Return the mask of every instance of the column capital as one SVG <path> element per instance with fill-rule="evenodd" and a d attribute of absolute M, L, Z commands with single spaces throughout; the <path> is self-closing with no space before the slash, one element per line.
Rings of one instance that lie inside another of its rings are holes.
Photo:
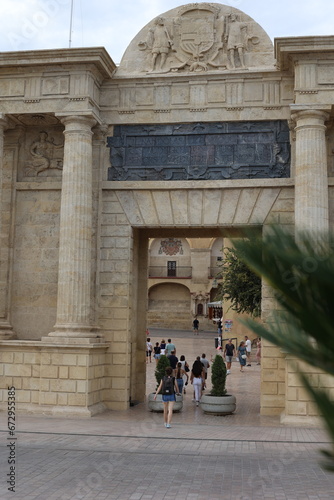
<path fill-rule="evenodd" d="M 303 106 L 291 104 L 290 106 L 291 114 L 291 118 L 294 122 L 298 122 L 303 119 L 308 121 L 308 124 L 314 123 L 314 125 L 324 125 L 324 122 L 328 121 L 330 117 L 331 107 L 330 105 L 313 106 Z"/>
<path fill-rule="evenodd" d="M 74 131 L 78 129 L 79 131 L 83 128 L 87 128 L 91 129 L 93 127 L 98 123 L 100 123 L 100 119 L 93 113 L 81 114 L 75 114 L 71 113 L 69 114 L 61 113 L 57 113 L 56 116 L 60 119 L 61 123 L 65 125 L 66 129 L 72 130 Z"/>

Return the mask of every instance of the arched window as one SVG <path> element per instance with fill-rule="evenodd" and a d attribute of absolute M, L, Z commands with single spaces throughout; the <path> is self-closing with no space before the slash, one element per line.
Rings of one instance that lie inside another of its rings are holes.
<path fill-rule="evenodd" d="M 201 303 L 197 305 L 197 314 L 198 316 L 202 316 L 203 314 L 203 303 L 202 305 Z"/>

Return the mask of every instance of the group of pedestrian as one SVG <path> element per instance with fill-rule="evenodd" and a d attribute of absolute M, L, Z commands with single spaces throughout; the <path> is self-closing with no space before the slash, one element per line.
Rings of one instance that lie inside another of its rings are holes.
<path fill-rule="evenodd" d="M 154 349 L 148 337 L 146 356 L 151 361 L 150 351 L 149 346 L 154 352 L 154 357 L 157 363 L 163 353 L 168 357 L 170 364 L 165 371 L 165 376 L 162 378 L 154 396 L 154 400 L 161 391 L 164 405 L 164 424 L 166 428 L 170 428 L 173 411 L 173 407 L 176 400 L 176 395 L 187 394 L 185 389 L 189 381 L 193 386 L 193 401 L 198 406 L 201 399 L 202 393 L 206 388 L 206 382 L 210 365 L 205 353 L 197 357 L 190 369 L 184 355 L 180 355 L 180 361 L 176 355 L 176 345 L 168 338 L 167 344 L 163 338 L 160 343 L 156 342 Z M 244 365 L 251 366 L 251 350 L 252 346 L 249 338 L 245 335 L 245 341 L 241 341 L 236 351 L 231 339 L 226 343 L 223 353 L 226 362 L 227 374 L 231 374 L 231 367 L 233 356 L 238 357 L 240 364 L 240 371 L 244 372 Z M 261 354 L 261 337 L 257 341 L 257 350 L 256 354 L 257 364 L 260 364 Z M 188 374 L 190 370 L 190 377 Z"/>
<path fill-rule="evenodd" d="M 251 356 L 252 344 L 250 339 L 245 335 L 245 340 L 240 342 L 237 351 L 237 355 L 234 344 L 232 343 L 232 339 L 229 339 L 225 346 L 223 354 L 225 358 L 227 370 L 227 374 L 231 374 L 231 365 L 233 356 L 237 356 L 239 361 L 240 365 L 240 370 L 243 374 L 244 368 L 247 364 L 247 367 L 251 367 Z M 261 355 L 261 338 L 258 338 L 257 343 L 257 351 L 256 353 L 257 365 L 260 365 Z"/>
<path fill-rule="evenodd" d="M 154 347 L 153 347 L 149 337 L 148 337 L 146 341 L 146 363 L 151 362 L 151 358 L 152 352 L 154 352 L 153 356 L 157 365 L 161 355 L 170 355 L 174 350 L 174 356 L 176 352 L 176 350 L 175 346 L 171 341 L 171 339 L 168 339 L 167 343 L 163 338 L 160 343 L 156 342 Z"/>
<path fill-rule="evenodd" d="M 176 348 L 169 338 L 165 348 L 165 355 L 168 357 L 170 364 L 165 371 L 165 376 L 162 378 L 154 396 L 154 400 L 161 391 L 164 407 L 164 424 L 166 428 L 170 428 L 174 404 L 176 400 L 176 395 L 186 394 L 186 387 L 189 381 L 193 386 L 193 401 L 198 406 L 202 395 L 202 391 L 206 389 L 206 383 L 208 371 L 210 364 L 206 357 L 205 353 L 197 357 L 190 370 L 189 365 L 184 355 L 180 355 L 180 361 L 176 355 Z M 190 371 L 190 377 L 188 374 Z"/>

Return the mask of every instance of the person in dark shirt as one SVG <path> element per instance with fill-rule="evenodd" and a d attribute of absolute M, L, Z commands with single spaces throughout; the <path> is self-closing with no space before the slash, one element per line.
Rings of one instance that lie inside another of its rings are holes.
<path fill-rule="evenodd" d="M 167 356 L 169 360 L 170 364 L 170 365 L 172 368 L 174 372 L 177 366 L 178 361 L 179 361 L 175 354 L 175 351 L 173 350 L 170 355 Z"/>
<path fill-rule="evenodd" d="M 236 356 L 236 353 L 234 344 L 232 343 L 232 339 L 229 339 L 225 346 L 224 352 L 223 355 L 225 358 L 227 370 L 227 372 L 225 373 L 229 374 L 231 373 L 230 368 L 231 370 L 231 365 L 233 357 L 234 356 Z"/>

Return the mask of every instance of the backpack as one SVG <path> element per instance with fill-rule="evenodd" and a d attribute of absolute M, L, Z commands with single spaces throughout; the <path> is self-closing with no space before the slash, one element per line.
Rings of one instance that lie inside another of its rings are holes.
<path fill-rule="evenodd" d="M 174 393 L 174 377 L 170 377 L 164 376 L 163 380 L 162 395 L 173 395 Z"/>

